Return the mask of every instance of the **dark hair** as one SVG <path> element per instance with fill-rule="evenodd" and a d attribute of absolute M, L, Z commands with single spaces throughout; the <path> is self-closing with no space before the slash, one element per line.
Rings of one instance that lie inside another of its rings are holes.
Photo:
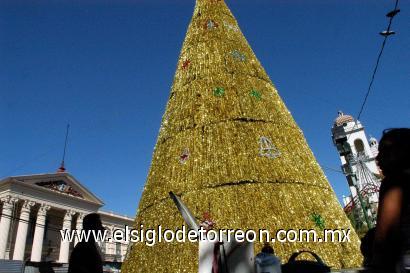
<path fill-rule="evenodd" d="M 410 176 L 410 128 L 396 128 L 392 129 L 383 130 L 383 134 L 379 144 L 379 153 L 376 159 L 380 168 L 383 172 L 383 176 L 401 175 L 405 174 Z"/>
<path fill-rule="evenodd" d="M 99 230 L 103 229 L 103 228 L 100 216 L 98 213 L 90 213 L 83 218 L 83 229 L 86 230 Z"/>
<path fill-rule="evenodd" d="M 261 251 L 261 252 L 270 254 L 274 254 L 274 251 L 272 247 L 267 243 L 265 243 Z"/>

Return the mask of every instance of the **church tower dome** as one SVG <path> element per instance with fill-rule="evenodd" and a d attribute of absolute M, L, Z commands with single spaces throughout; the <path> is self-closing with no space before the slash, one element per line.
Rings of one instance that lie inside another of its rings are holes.
<path fill-rule="evenodd" d="M 338 117 L 336 118 L 334 122 L 334 126 L 342 126 L 350 122 L 354 122 L 355 121 L 353 117 L 350 115 L 346 115 L 341 111 L 338 112 Z"/>

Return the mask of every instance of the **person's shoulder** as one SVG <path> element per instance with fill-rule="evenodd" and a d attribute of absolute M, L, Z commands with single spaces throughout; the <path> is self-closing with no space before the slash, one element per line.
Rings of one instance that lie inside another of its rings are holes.
<path fill-rule="evenodd" d="M 262 253 L 258 253 L 255 258 L 255 259 L 262 260 L 268 260 L 272 258 L 270 257 L 274 257 L 273 256 L 267 253 L 266 253 L 260 252 Z"/>
<path fill-rule="evenodd" d="M 272 257 L 276 260 L 274 261 L 281 263 L 281 261 L 280 257 L 276 256 L 274 256 Z"/>
<path fill-rule="evenodd" d="M 263 261 L 263 255 L 264 257 L 263 253 L 259 253 L 255 256 L 255 260 L 258 264 L 262 259 Z"/>
<path fill-rule="evenodd" d="M 73 250 L 73 253 L 81 253 L 79 254 L 94 252 L 92 251 L 96 248 L 91 244 L 86 242 L 80 242 L 78 243 L 77 243 Z"/>
<path fill-rule="evenodd" d="M 86 262 L 93 261 L 99 258 L 100 256 L 99 252 L 98 251 L 92 244 L 83 242 L 79 242 L 74 248 L 71 254 L 70 259 L 70 263 L 72 262 L 76 263 L 81 260 L 81 263 Z"/>
<path fill-rule="evenodd" d="M 74 249 L 78 249 L 89 248 L 89 243 L 85 242 L 79 242 L 75 245 Z"/>
<path fill-rule="evenodd" d="M 261 252 L 257 254 L 256 257 L 261 258 L 267 255 L 266 254 L 266 253 Z"/>

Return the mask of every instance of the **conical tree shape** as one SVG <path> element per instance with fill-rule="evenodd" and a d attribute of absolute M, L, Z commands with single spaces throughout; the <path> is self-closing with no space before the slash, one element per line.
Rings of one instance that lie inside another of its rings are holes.
<path fill-rule="evenodd" d="M 332 229 L 353 229 L 340 206 L 334 193 L 306 142 L 303 135 L 241 32 L 233 15 L 222 0 L 197 0 L 194 12 L 181 52 L 173 85 L 154 152 L 151 166 L 136 217 L 136 227 L 155 228 L 159 225 L 174 230 L 185 223 L 168 195 L 169 190 L 177 193 L 196 216 L 200 217 L 204 212 L 209 211 L 218 228 L 253 229 L 267 228 L 273 233 L 279 229 L 315 229 L 320 235 L 323 228 Z M 134 244 L 123 266 L 123 273 L 144 272 L 198 272 L 198 243 L 157 243 L 153 246 L 146 246 L 145 242 Z M 337 268 L 359 266 L 361 261 L 358 236 L 352 230 L 349 243 L 274 243 L 275 250 L 284 263 L 294 251 L 308 249 L 319 254 L 327 264 Z M 261 244 L 255 244 L 255 250 L 259 252 Z"/>

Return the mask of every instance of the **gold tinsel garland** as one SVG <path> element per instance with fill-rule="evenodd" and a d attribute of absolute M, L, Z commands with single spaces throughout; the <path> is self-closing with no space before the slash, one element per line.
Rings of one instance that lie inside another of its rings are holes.
<path fill-rule="evenodd" d="M 321 233 L 321 225 L 329 229 L 353 229 L 339 204 L 335 195 L 306 142 L 302 133 L 240 30 L 234 17 L 222 0 L 198 0 L 181 52 L 170 96 L 162 122 L 149 173 L 136 217 L 135 227 L 155 228 L 159 225 L 175 230 L 184 224 L 182 218 L 168 196 L 169 190 L 182 195 L 182 199 L 198 218 L 210 207 L 212 217 L 218 228 L 251 229 L 267 229 L 273 233 L 279 229 L 314 229 Z M 151 247 L 141 243 L 134 244 L 123 266 L 123 272 L 197 272 L 197 243 L 157 243 Z M 308 249 L 319 254 L 326 263 L 336 268 L 360 266 L 361 260 L 358 237 L 352 232 L 349 243 L 274 243 L 274 249 L 284 262 L 295 250 Z M 276 151 L 273 157 L 266 156 L 261 149 L 266 148 L 262 143 Z M 255 245 L 255 251 L 260 251 L 261 243 Z"/>

